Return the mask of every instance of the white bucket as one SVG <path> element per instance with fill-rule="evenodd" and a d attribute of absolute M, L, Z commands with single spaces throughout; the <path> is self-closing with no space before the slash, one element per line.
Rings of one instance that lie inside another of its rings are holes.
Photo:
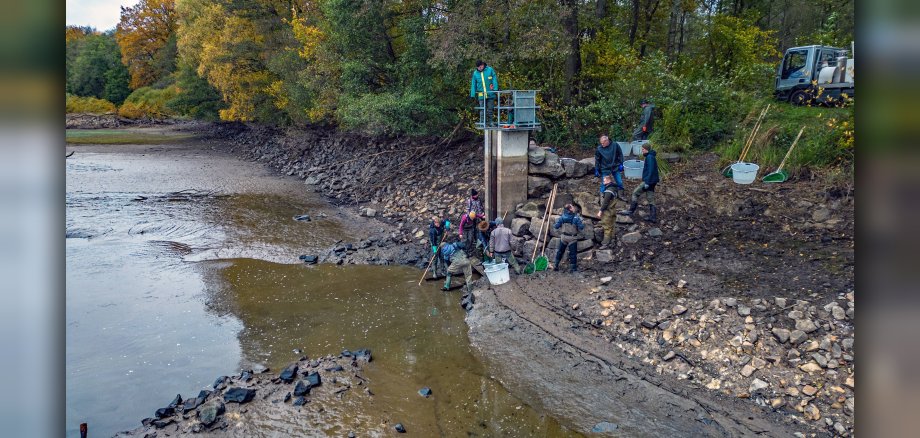
<path fill-rule="evenodd" d="M 647 143 L 648 143 L 648 140 L 638 140 L 633 142 L 632 143 L 632 149 L 633 155 L 637 156 L 641 156 L 642 154 L 642 146 Z"/>
<path fill-rule="evenodd" d="M 735 183 L 740 184 L 751 184 L 756 178 L 759 169 L 759 165 L 752 163 L 746 163 L 742 162 L 740 163 L 736 163 L 731 166 L 732 173 L 732 177 Z"/>
<path fill-rule="evenodd" d="M 641 179 L 644 166 L 644 161 L 640 160 L 625 160 L 623 164 L 624 168 L 624 174 L 627 179 Z"/>
<path fill-rule="evenodd" d="M 499 285 L 508 282 L 510 278 L 508 267 L 508 263 L 497 263 L 493 264 L 484 264 L 483 267 L 489 282 L 493 285 Z"/>
<path fill-rule="evenodd" d="M 630 154 L 631 150 L 632 147 L 631 142 L 618 142 L 620 141 L 616 142 L 616 143 L 619 148 L 624 156 L 628 156 Z"/>

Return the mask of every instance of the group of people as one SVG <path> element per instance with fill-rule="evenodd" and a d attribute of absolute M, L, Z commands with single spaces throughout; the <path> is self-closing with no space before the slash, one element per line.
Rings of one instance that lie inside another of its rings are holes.
<path fill-rule="evenodd" d="M 518 275 L 522 270 L 513 254 L 511 245 L 512 235 L 511 230 L 504 226 L 504 217 L 489 221 L 477 190 L 471 189 L 462 211 L 455 238 L 448 238 L 452 223 L 447 219 L 435 216 L 430 220 L 428 236 L 432 254 L 431 272 L 433 278 L 445 277 L 444 290 L 450 289 L 453 276 L 464 274 L 466 291 L 471 293 L 472 273 L 471 259 L 478 251 L 484 259 L 490 259 L 496 262 L 507 262 Z M 654 193 L 659 180 L 656 153 L 648 142 L 643 144 L 642 151 L 645 160 L 641 183 L 633 190 L 629 209 L 616 212 L 614 208 L 617 199 L 623 199 L 621 194 L 624 190 L 622 174 L 624 158 L 621 149 L 612 143 L 608 135 L 601 135 L 595 155 L 595 176 L 600 178 L 600 209 L 598 213 L 604 233 L 600 247 L 608 247 L 614 237 L 616 214 L 632 215 L 636 211 L 640 197 L 645 194 L 649 207 L 649 214 L 645 219 L 651 222 L 657 222 L 657 208 L 654 203 Z M 559 272 L 562 259 L 568 251 L 569 269 L 572 273 L 577 271 L 577 243 L 585 225 L 580 213 L 580 206 L 566 203 L 561 214 L 551 227 L 559 231 L 560 241 L 554 258 L 553 269 Z M 495 70 L 482 61 L 478 61 L 471 77 L 470 96 L 483 104 L 486 127 L 495 122 L 490 120 L 495 104 L 498 81 Z M 641 102 L 643 112 L 640 124 L 633 133 L 633 140 L 647 140 L 653 129 L 654 107 L 644 98 Z"/>

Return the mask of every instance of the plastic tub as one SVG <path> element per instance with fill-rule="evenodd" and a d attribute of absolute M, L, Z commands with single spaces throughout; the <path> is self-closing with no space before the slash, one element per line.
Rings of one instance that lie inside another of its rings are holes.
<path fill-rule="evenodd" d="M 740 184 L 751 184 L 756 178 L 759 169 L 759 165 L 752 163 L 746 163 L 742 162 L 731 165 L 732 177 L 735 183 Z"/>
<path fill-rule="evenodd" d="M 509 281 L 510 277 L 508 267 L 508 263 L 497 263 L 493 264 L 483 264 L 484 271 L 490 284 L 495 285 L 500 285 Z"/>
<path fill-rule="evenodd" d="M 644 161 L 640 160 L 625 160 L 623 164 L 624 168 L 624 174 L 627 179 L 641 179 L 644 166 Z"/>
<path fill-rule="evenodd" d="M 630 154 L 632 146 L 630 142 L 618 142 L 620 141 L 616 142 L 616 143 L 619 148 L 624 156 L 628 156 Z"/>
<path fill-rule="evenodd" d="M 641 156 L 642 154 L 642 145 L 646 144 L 649 140 L 640 140 L 632 142 L 632 149 L 633 155 L 637 156 Z"/>

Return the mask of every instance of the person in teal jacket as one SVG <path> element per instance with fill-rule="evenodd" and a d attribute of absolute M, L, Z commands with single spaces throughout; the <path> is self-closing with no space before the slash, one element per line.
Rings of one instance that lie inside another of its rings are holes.
<path fill-rule="evenodd" d="M 470 97 L 476 99 L 480 106 L 485 108 L 484 114 L 481 119 L 485 126 L 493 126 L 494 110 L 496 102 L 498 87 L 498 83 L 497 74 L 493 68 L 481 60 L 476 61 L 476 68 L 472 73 L 471 78 Z"/>

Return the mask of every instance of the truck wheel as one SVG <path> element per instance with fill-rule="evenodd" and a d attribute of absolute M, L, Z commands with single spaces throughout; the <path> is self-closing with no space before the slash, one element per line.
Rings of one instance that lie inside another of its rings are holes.
<path fill-rule="evenodd" d="M 798 90 L 791 95 L 789 99 L 789 103 L 796 106 L 801 106 L 810 105 L 811 98 L 809 94 L 804 90 Z"/>

